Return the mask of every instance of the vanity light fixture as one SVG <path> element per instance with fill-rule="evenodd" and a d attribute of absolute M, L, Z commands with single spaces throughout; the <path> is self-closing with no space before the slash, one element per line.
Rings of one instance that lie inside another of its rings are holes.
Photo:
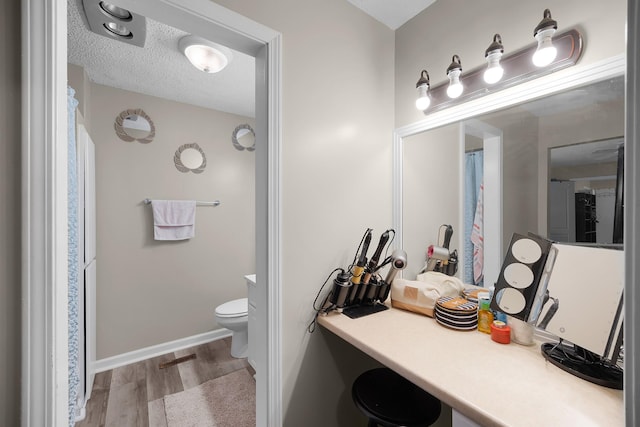
<path fill-rule="evenodd" d="M 543 18 L 534 30 L 534 36 L 538 43 L 537 49 L 532 58 L 533 64 L 538 67 L 545 67 L 553 62 L 557 55 L 557 49 L 552 42 L 552 38 L 557 29 L 557 22 L 551 18 L 551 13 L 549 9 L 544 9 Z"/>
<path fill-rule="evenodd" d="M 504 52 L 504 48 L 502 44 L 501 36 L 498 34 L 494 34 L 493 41 L 485 51 L 485 56 L 488 65 L 483 77 L 485 82 L 489 84 L 495 84 L 503 78 L 504 71 L 500 63 L 500 60 Z"/>
<path fill-rule="evenodd" d="M 232 54 L 229 49 L 200 37 L 192 35 L 188 35 L 179 40 L 179 48 L 194 66 L 203 72 L 212 73 L 217 73 L 226 67 L 232 58 Z"/>
<path fill-rule="evenodd" d="M 452 62 L 447 69 L 447 75 L 449 79 L 449 85 L 447 88 L 447 93 L 448 97 L 453 99 L 459 97 L 462 93 L 464 88 L 460 80 L 460 76 L 462 71 L 461 65 L 461 61 L 458 55 L 453 55 Z"/>
<path fill-rule="evenodd" d="M 431 102 L 429 95 L 429 87 L 430 83 L 428 71 L 422 69 L 421 73 L 420 78 L 416 84 L 416 88 L 418 89 L 418 97 L 416 100 L 416 108 L 424 112 L 429 106 Z"/>
<path fill-rule="evenodd" d="M 453 55 L 452 60 L 447 70 L 447 79 L 433 84 L 429 81 L 429 74 L 423 69 L 417 84 L 419 95 L 415 106 L 426 115 L 459 103 L 479 98 L 504 89 L 557 71 L 576 64 L 583 51 L 583 38 L 577 29 L 570 29 L 563 32 L 553 34 L 553 46 L 558 52 L 548 65 L 541 67 L 534 65 L 532 58 L 538 47 L 538 43 L 533 42 L 513 52 L 505 53 L 500 34 L 494 34 L 492 43 L 485 51 L 486 63 L 462 73 L 461 61 L 459 55 Z M 543 22 L 536 28 L 536 34 L 555 31 L 557 23 L 551 19 L 550 11 L 545 10 Z M 548 40 L 542 44 L 550 44 L 551 34 Z"/>

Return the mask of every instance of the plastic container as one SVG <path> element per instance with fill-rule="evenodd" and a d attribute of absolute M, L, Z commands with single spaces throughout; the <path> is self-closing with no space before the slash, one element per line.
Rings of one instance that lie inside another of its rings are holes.
<path fill-rule="evenodd" d="M 511 340 L 511 331 L 509 326 L 505 323 L 497 320 L 492 322 L 490 329 L 491 329 L 491 339 L 496 342 L 503 344 L 509 344 Z"/>
<path fill-rule="evenodd" d="M 489 334 L 491 333 L 491 327 L 493 320 L 493 314 L 490 309 L 490 294 L 487 292 L 478 293 L 478 331 Z"/>

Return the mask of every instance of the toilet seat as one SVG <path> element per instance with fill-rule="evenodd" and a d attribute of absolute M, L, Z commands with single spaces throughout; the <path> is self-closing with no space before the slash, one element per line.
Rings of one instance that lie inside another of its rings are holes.
<path fill-rule="evenodd" d="M 241 298 L 224 303 L 218 306 L 215 311 L 216 316 L 224 318 L 225 317 L 239 317 L 243 316 L 248 315 L 248 298 Z"/>

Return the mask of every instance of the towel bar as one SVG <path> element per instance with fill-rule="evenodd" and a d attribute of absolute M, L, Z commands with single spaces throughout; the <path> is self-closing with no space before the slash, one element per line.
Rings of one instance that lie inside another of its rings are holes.
<path fill-rule="evenodd" d="M 218 200 L 217 200 L 209 202 L 210 201 L 196 201 L 196 205 L 199 206 L 217 206 L 221 204 L 222 203 Z M 144 204 L 148 205 L 151 204 L 152 199 L 147 198 L 143 200 Z"/>

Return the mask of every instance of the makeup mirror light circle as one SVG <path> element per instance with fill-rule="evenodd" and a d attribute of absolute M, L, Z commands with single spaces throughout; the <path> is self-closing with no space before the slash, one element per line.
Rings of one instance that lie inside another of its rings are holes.
<path fill-rule="evenodd" d="M 235 128 L 232 134 L 232 143 L 235 148 L 240 151 L 246 150 L 249 151 L 255 151 L 255 133 L 253 129 L 250 125 L 246 124 L 241 124 Z"/>
<path fill-rule="evenodd" d="M 128 109 L 123 111 L 116 117 L 114 126 L 117 136 L 121 139 L 127 142 L 137 141 L 141 143 L 150 143 L 155 136 L 155 125 L 149 116 L 141 109 Z"/>
<path fill-rule="evenodd" d="M 206 167 L 206 157 L 200 146 L 196 143 L 191 143 L 189 144 L 184 144 L 177 149 L 174 156 L 174 162 L 175 166 L 179 171 L 184 173 L 191 172 L 198 174 L 203 172 Z"/>

